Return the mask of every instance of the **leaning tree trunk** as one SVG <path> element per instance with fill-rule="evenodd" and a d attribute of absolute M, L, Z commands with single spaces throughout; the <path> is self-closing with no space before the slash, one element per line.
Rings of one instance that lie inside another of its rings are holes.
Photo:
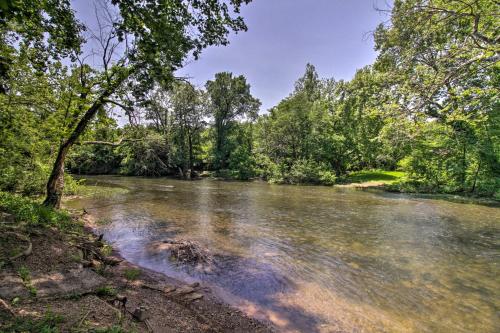
<path fill-rule="evenodd" d="M 111 95 L 111 91 L 108 89 L 101 95 L 85 113 L 67 140 L 64 141 L 60 147 L 49 178 L 46 189 L 47 191 L 45 200 L 43 204 L 50 207 L 59 208 L 64 186 L 64 165 L 67 154 L 69 150 L 77 141 L 80 136 L 85 130 L 98 111 L 105 103 L 105 99 Z"/>
<path fill-rule="evenodd" d="M 63 190 L 64 186 L 64 162 L 68 151 L 72 144 L 67 140 L 60 146 L 57 157 L 54 163 L 53 168 L 47 183 L 47 195 L 45 200 L 43 204 L 50 207 L 59 208 Z"/>
<path fill-rule="evenodd" d="M 109 93 L 105 96 L 101 96 L 85 113 L 81 120 L 80 120 L 68 139 L 64 141 L 60 147 L 47 184 L 47 189 L 46 198 L 43 204 L 50 207 L 59 208 L 64 186 L 64 165 L 67 154 L 69 150 L 85 130 L 98 111 L 104 104 L 104 100 L 109 94 Z"/>

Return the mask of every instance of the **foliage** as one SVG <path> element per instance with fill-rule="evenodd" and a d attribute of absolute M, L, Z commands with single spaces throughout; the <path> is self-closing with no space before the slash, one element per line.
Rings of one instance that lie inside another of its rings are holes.
<path fill-rule="evenodd" d="M 229 168 L 232 172 L 231 178 L 242 180 L 249 180 L 255 176 L 256 161 L 253 155 L 253 150 L 252 123 L 239 123 L 233 125 L 233 128 L 227 140 L 228 141 L 227 146 L 229 147 L 230 153 L 227 163 Z"/>
<path fill-rule="evenodd" d="M 97 295 L 100 296 L 116 296 L 117 292 L 116 289 L 110 286 L 103 286 L 99 288 L 98 288 L 96 292 Z"/>
<path fill-rule="evenodd" d="M 59 56 L 71 62 L 71 72 L 56 62 L 61 73 L 51 73 L 49 81 L 34 80 L 45 84 L 43 93 L 55 99 L 48 98 L 49 108 L 28 107 L 28 112 L 45 112 L 56 116 L 56 136 L 50 141 L 53 145 L 54 161 L 47 183 L 47 196 L 43 204 L 59 208 L 64 186 L 64 164 L 71 147 L 75 145 L 96 118 L 112 105 L 122 107 L 131 120 L 133 104 L 139 104 L 155 84 L 165 87 L 172 83 L 174 70 L 179 69 L 190 55 L 197 58 L 204 47 L 212 45 L 227 45 L 230 31 L 246 30 L 243 19 L 238 15 L 241 4 L 248 4 L 250 0 L 213 1 L 207 2 L 194 0 L 161 2 L 153 1 L 115 0 L 100 3 L 96 9 L 99 32 L 90 36 L 102 47 L 102 66 L 93 68 L 85 63 L 86 57 L 81 54 L 80 47 L 84 41 L 81 33 L 86 27 L 76 19 L 69 0 L 40 1 L 34 5 L 22 0 L 3 3 L 0 9 L 0 37 L 2 41 L 0 49 L 0 94 L 10 96 L 3 96 L 8 107 L 15 108 L 11 103 L 11 99 L 31 98 L 29 94 L 10 91 L 18 81 L 14 73 L 20 60 L 24 60 L 23 64 L 28 73 L 46 74 L 38 68 L 50 58 L 59 60 Z M 143 170 L 142 166 L 127 166 L 133 169 Z M 34 84 L 27 84 L 24 88 L 33 88 Z M 46 119 L 42 118 L 42 124 L 47 124 Z M 129 92 L 134 96 L 132 101 Z"/>
<path fill-rule="evenodd" d="M 358 70 L 351 80 L 321 79 L 313 65 L 308 64 L 291 93 L 266 113 L 258 114 L 260 103 L 252 94 L 245 76 L 226 72 L 218 73 L 202 89 L 172 76 L 188 57 L 197 58 L 201 50 L 208 45 L 227 45 L 229 32 L 247 29 L 237 11 L 246 0 L 161 2 L 153 1 L 114 0 L 100 9 L 110 25 L 102 25 L 101 45 L 112 45 L 102 67 L 86 65 L 82 60 L 64 67 L 57 57 L 79 56 L 83 26 L 75 17 L 67 0 L 37 3 L 31 10 L 26 1 L 8 2 L 7 9 L 1 8 L 0 38 L 5 42 L 0 46 L 2 87 L 0 94 L 0 190 L 31 194 L 42 193 L 48 177 L 53 197 L 50 201 L 57 202 L 63 167 L 78 174 L 107 173 L 148 176 L 178 175 L 188 180 L 199 172 L 210 171 L 220 177 L 246 180 L 258 177 L 276 183 L 332 184 L 336 182 L 371 180 L 394 182 L 393 188 L 408 191 L 456 193 L 485 196 L 500 196 L 500 108 L 498 94 L 500 78 L 497 14 L 498 4 L 494 1 L 397 0 L 392 4 L 390 20 L 377 28 L 374 35 L 378 57 L 374 63 Z M 120 128 L 110 113 L 120 107 L 129 119 L 129 125 Z M 65 176 L 66 193 L 74 192 L 78 183 Z M 34 60 L 33 54 L 43 54 L 39 59 L 49 59 L 41 69 Z M 67 35 L 61 27 L 73 32 L 72 36 Z M 14 43 L 13 35 L 19 37 L 19 44 Z M 400 178 L 395 169 L 406 174 Z M 32 33 L 24 25 L 32 25 Z"/>
<path fill-rule="evenodd" d="M 254 119 L 257 115 L 258 109 L 260 105 L 260 101 L 252 96 L 250 92 L 250 86 L 243 75 L 233 77 L 232 73 L 224 72 L 215 74 L 215 80 L 206 82 L 206 87 L 210 102 L 209 109 L 214 121 L 214 128 L 215 142 L 213 146 L 214 166 L 217 169 L 225 169 L 232 151 L 227 139 L 231 132 L 235 130 L 234 126 L 237 119 Z"/>
<path fill-rule="evenodd" d="M 309 160 L 301 159 L 294 161 L 288 173 L 284 177 L 285 182 L 292 184 L 317 183 L 315 184 L 334 185 L 336 176 L 328 169 L 326 165 Z"/>
<path fill-rule="evenodd" d="M 30 64 L 38 71 L 44 70 L 50 59 L 59 59 L 70 55 L 74 57 L 79 50 L 83 40 L 80 34 L 85 28 L 76 18 L 68 0 L 37 1 L 25 0 L 2 0 L 0 5 L 0 94 L 10 90 L 10 80 L 16 76 L 11 70 L 16 57 L 16 47 L 21 50 L 30 60 Z"/>
<path fill-rule="evenodd" d="M 499 58 L 498 31 L 495 25 L 498 4 L 492 0 L 472 1 L 438 1 L 407 0 L 394 2 L 390 26 L 380 25 L 375 35 L 376 46 L 380 54 L 375 66 L 380 71 L 386 73 L 393 85 L 392 90 L 400 97 L 398 101 L 402 110 L 418 124 L 415 128 L 415 138 L 411 144 L 411 150 L 401 164 L 408 170 L 409 178 L 407 185 L 417 191 L 474 193 L 492 196 L 498 186 L 500 153 L 498 148 L 498 109 Z"/>
<path fill-rule="evenodd" d="M 18 272 L 19 276 L 22 280 L 25 287 L 27 288 L 31 295 L 35 297 L 37 294 L 37 289 L 32 285 L 31 278 L 31 274 L 29 270 L 29 269 L 24 266 L 23 266 L 19 268 Z"/>
<path fill-rule="evenodd" d="M 44 74 L 31 67 L 27 58 L 21 55 L 9 65 L 12 77 L 9 81 L 10 88 L 6 94 L 0 94 L 0 190 L 19 192 L 27 195 L 44 193 L 50 169 L 50 165 L 53 155 L 64 129 L 60 124 L 69 122 L 72 115 L 64 112 L 65 108 L 62 98 L 66 94 L 64 86 L 71 80 L 68 72 L 57 63 L 47 65 L 49 70 Z M 67 176 L 69 185 L 74 189 L 76 184 Z"/>
<path fill-rule="evenodd" d="M 74 228 L 77 227 L 72 220 L 69 214 L 63 211 L 57 211 L 42 205 L 30 199 L 17 195 L 5 192 L 0 192 L 0 209 L 14 215 L 16 221 L 22 222 L 26 222 L 31 225 L 36 226 L 55 226 L 64 229 Z"/>
<path fill-rule="evenodd" d="M 168 166 L 162 161 L 166 160 L 167 154 L 167 148 L 164 140 L 161 135 L 154 133 L 147 133 L 142 140 L 120 147 L 120 153 L 123 157 L 120 167 L 120 173 L 127 175 L 154 176 L 160 176 L 168 173 Z"/>

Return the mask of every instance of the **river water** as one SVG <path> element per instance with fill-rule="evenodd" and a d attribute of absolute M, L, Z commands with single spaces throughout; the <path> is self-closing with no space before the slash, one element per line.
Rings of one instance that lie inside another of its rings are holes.
<path fill-rule="evenodd" d="M 125 258 L 140 265 L 189 282 L 198 281 L 210 286 L 221 297 L 251 315 L 273 323 L 282 332 L 500 332 L 500 208 L 427 199 L 420 199 L 406 195 L 346 188 L 271 185 L 264 183 L 225 182 L 211 180 L 185 181 L 128 177 L 98 176 L 87 177 L 87 184 L 96 185 L 96 196 L 69 200 L 65 205 L 74 208 L 84 208 L 103 222 L 102 230 L 107 240 L 115 244 Z M 197 241 L 217 255 L 214 268 L 184 266 L 170 260 L 156 245 L 167 239 L 185 239 Z"/>

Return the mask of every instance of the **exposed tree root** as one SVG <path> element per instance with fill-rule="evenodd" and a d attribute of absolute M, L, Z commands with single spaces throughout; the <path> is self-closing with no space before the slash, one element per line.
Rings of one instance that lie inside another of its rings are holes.
<path fill-rule="evenodd" d="M 2 312 L 6 314 L 10 317 L 15 317 L 15 314 L 12 309 L 7 302 L 5 302 L 1 297 L 0 300 L 0 312 Z"/>
<path fill-rule="evenodd" d="M 2 234 L 7 235 L 12 235 L 26 242 L 27 242 L 28 246 L 25 250 L 18 254 L 8 258 L 9 261 L 13 261 L 19 258 L 31 255 L 32 251 L 32 245 L 31 241 L 29 237 L 19 233 L 11 231 L 6 231 Z"/>

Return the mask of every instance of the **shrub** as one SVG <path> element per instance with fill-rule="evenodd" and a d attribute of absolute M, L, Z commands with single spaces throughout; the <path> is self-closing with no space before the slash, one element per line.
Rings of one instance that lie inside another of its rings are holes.
<path fill-rule="evenodd" d="M 313 184 L 334 185 L 336 177 L 329 169 L 325 164 L 314 162 L 316 161 L 301 159 L 294 162 L 289 172 L 285 178 L 286 182 L 293 184 Z"/>

